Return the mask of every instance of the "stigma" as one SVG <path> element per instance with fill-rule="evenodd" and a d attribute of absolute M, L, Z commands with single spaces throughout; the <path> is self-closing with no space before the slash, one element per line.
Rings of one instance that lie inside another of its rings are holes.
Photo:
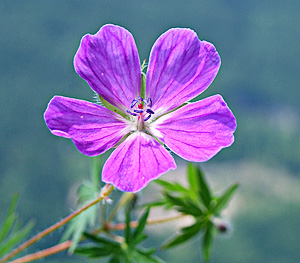
<path fill-rule="evenodd" d="M 134 116 L 137 118 L 137 122 L 142 126 L 143 126 L 143 122 L 145 122 L 149 120 L 154 113 L 153 109 L 152 111 L 151 109 L 152 105 L 152 101 L 150 97 L 147 99 L 143 99 L 143 98 L 139 96 L 137 99 L 133 99 L 130 106 L 130 110 L 127 109 L 126 112 L 132 116 Z"/>

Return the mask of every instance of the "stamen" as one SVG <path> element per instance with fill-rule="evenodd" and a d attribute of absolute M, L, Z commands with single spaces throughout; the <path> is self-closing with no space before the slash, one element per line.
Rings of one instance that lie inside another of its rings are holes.
<path fill-rule="evenodd" d="M 130 107 L 133 108 L 136 104 L 138 101 L 139 100 L 134 99 L 132 102 Z"/>
<path fill-rule="evenodd" d="M 144 110 L 142 109 L 134 109 L 134 112 L 139 113 L 143 113 Z"/>
<path fill-rule="evenodd" d="M 151 109 L 152 105 L 152 99 L 149 97 L 147 100 L 147 104 Z"/>
<path fill-rule="evenodd" d="M 154 114 L 154 111 L 150 110 L 152 109 L 147 109 L 146 112 L 150 114 Z"/>
<path fill-rule="evenodd" d="M 150 114 L 143 120 L 146 121 L 151 117 L 151 114 Z"/>
<path fill-rule="evenodd" d="M 132 115 L 133 116 L 137 116 L 137 114 L 135 113 L 133 113 L 128 110 L 126 110 L 127 112 L 128 113 Z"/>

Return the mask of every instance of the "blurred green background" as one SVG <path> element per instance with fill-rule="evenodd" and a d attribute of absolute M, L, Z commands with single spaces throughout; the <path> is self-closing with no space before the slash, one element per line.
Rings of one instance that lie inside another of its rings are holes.
<path fill-rule="evenodd" d="M 141 60 L 148 59 L 151 47 L 160 34 L 172 27 L 187 27 L 195 30 L 200 39 L 212 42 L 216 47 L 222 59 L 221 69 L 212 85 L 200 98 L 220 92 L 237 117 L 238 127 L 234 146 L 224 150 L 210 161 L 201 165 L 209 176 L 209 180 L 217 192 L 236 180 L 242 184 L 226 215 L 232 222 L 234 231 L 229 237 L 216 239 L 212 262 L 220 263 L 245 262 L 278 262 L 293 263 L 299 261 L 300 227 L 300 182 L 299 178 L 300 164 L 300 87 L 300 1 L 263 0 L 243 1 L 231 0 L 199 1 L 127 0 L 118 1 L 92 0 L 82 1 L 34 0 L 21 1 L 1 0 L 0 6 L 0 217 L 1 221 L 13 192 L 20 192 L 19 215 L 26 221 L 32 218 L 36 219 L 35 232 L 44 229 L 69 213 L 74 206 L 74 194 L 78 185 L 89 176 L 90 159 L 80 154 L 70 140 L 61 139 L 50 134 L 43 120 L 43 113 L 51 97 L 56 94 L 93 101 L 93 93 L 88 86 L 73 70 L 73 58 L 82 36 L 87 33 L 96 33 L 103 24 L 112 23 L 125 27 L 134 35 L 139 51 Z M 200 242 L 197 238 L 190 243 L 160 255 L 168 262 L 200 262 Z M 59 238 L 61 231 L 40 242 L 27 253 L 53 245 Z M 50 262 L 91 262 L 81 258 L 69 258 L 64 253 L 44 260 Z M 160 233 L 163 227 L 158 231 L 151 231 L 152 243 L 164 240 Z M 184 171 L 185 161 L 179 160 L 179 171 Z"/>

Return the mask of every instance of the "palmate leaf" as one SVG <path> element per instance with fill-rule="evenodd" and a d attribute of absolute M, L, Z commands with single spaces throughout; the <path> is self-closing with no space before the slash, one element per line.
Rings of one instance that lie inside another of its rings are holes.
<path fill-rule="evenodd" d="M 144 249 L 137 246 L 146 236 L 143 232 L 145 228 L 148 216 L 149 216 L 149 207 L 140 217 L 138 221 L 138 225 L 135 229 L 131 229 L 130 224 L 130 210 L 125 211 L 126 215 L 126 228 L 124 232 L 124 241 L 120 243 L 112 239 L 101 236 L 85 233 L 83 234 L 88 240 L 93 242 L 91 244 L 87 244 L 76 248 L 75 252 L 79 254 L 87 256 L 92 258 L 103 257 L 110 257 L 108 262 L 131 263 L 139 263 L 143 262 L 148 263 L 163 263 L 163 261 L 153 255 L 156 249 Z"/>
<path fill-rule="evenodd" d="M 2 256 L 10 251 L 30 233 L 34 225 L 34 221 L 31 221 L 24 226 L 22 228 L 22 224 L 17 215 L 15 212 L 16 204 L 18 199 L 18 195 L 14 194 L 11 201 L 5 220 L 0 230 L 0 256 Z"/>

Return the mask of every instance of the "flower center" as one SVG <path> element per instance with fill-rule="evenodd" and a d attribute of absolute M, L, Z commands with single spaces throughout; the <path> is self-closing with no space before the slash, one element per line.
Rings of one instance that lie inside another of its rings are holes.
<path fill-rule="evenodd" d="M 144 122 L 145 122 L 150 119 L 151 115 L 155 113 L 151 110 L 152 105 L 152 101 L 150 97 L 147 100 L 142 98 L 143 97 L 138 97 L 138 98 L 133 100 L 130 106 L 130 110 L 126 110 L 131 116 L 135 116 L 137 121 L 137 126 L 138 130 L 143 130 L 144 128 Z"/>

